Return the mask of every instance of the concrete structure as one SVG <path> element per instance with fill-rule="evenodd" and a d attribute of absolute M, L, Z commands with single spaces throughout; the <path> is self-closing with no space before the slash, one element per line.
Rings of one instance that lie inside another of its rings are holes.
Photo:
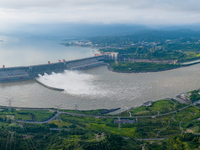
<path fill-rule="evenodd" d="M 105 58 L 105 55 L 101 55 L 101 56 L 92 57 L 81 59 L 76 60 L 68 61 L 63 60 L 63 62 L 59 61 L 58 63 L 51 63 L 51 65 L 49 60 L 48 63 L 49 64 L 36 65 L 32 66 L 16 67 L 4 68 L 0 68 L 0 82 L 4 82 L 19 81 L 32 79 L 39 76 L 37 75 L 39 74 L 44 75 L 44 73 L 51 74 L 49 73 L 56 72 L 54 73 L 62 72 L 65 70 L 82 70 L 91 68 L 99 66 L 104 64 L 104 62 L 98 60 L 101 60 Z"/>
<path fill-rule="evenodd" d="M 125 58 L 125 57 L 121 59 L 124 61 L 135 62 L 139 62 L 154 63 L 159 63 L 172 64 L 176 64 L 178 60 L 168 60 L 154 59 L 141 59 L 127 58 Z"/>
<path fill-rule="evenodd" d="M 105 58 L 105 59 L 109 59 L 118 60 L 119 58 L 119 53 L 117 52 L 106 52 L 105 54 L 104 52 Z"/>
<path fill-rule="evenodd" d="M 150 101 L 143 103 L 142 107 L 143 106 L 151 106 L 151 105 L 153 101 Z"/>
<path fill-rule="evenodd" d="M 113 109 L 107 109 L 99 112 L 99 114 L 107 114 L 111 112 L 117 111 L 118 110 L 122 108 L 115 108 Z"/>
<path fill-rule="evenodd" d="M 191 104 L 193 102 L 191 102 L 189 97 L 190 95 L 190 93 L 182 93 L 176 96 L 176 97 L 181 99 L 185 101 L 186 103 Z"/>

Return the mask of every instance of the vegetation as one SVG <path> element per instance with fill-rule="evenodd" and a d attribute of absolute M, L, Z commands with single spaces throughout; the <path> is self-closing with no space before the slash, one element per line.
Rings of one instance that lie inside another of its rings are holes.
<path fill-rule="evenodd" d="M 19 120 L 27 120 L 38 121 L 42 121 L 46 120 L 52 116 L 54 116 L 56 112 L 47 110 L 20 110 L 14 109 L 10 110 L 6 108 L 7 109 L 5 109 L 1 111 L 0 112 L 0 117 L 5 118 L 7 118 L 7 116 L 11 116 L 10 117 L 14 116 L 14 119 Z"/>
<path fill-rule="evenodd" d="M 195 90 L 189 93 L 192 94 L 190 96 L 190 100 L 193 102 L 200 100 L 200 96 L 199 92 L 200 92 L 199 90 Z"/>
<path fill-rule="evenodd" d="M 200 32 L 196 32 L 189 30 L 165 31 L 158 31 L 150 30 L 152 31 L 145 30 L 147 31 L 143 31 L 137 32 L 133 34 L 120 36 L 103 36 L 93 37 L 83 40 L 67 42 L 62 43 L 67 46 L 71 45 L 88 46 L 98 48 L 101 53 L 110 52 L 118 52 L 120 57 L 119 60 L 119 65 L 113 64 L 115 63 L 110 64 L 112 69 L 116 71 L 130 72 L 151 71 L 160 71 L 165 70 L 172 69 L 182 66 L 178 64 L 186 62 L 200 59 Z M 143 59 L 143 63 L 132 63 L 137 59 Z M 173 63 L 177 63 L 177 65 L 173 65 Z M 128 60 L 131 62 L 124 62 Z M 162 62 L 165 61 L 165 64 Z"/>
<path fill-rule="evenodd" d="M 173 100 L 168 100 L 162 99 L 164 100 L 161 100 L 153 102 L 152 103 L 150 106 L 141 106 L 130 110 L 122 113 L 121 112 L 120 116 L 129 116 L 131 112 L 132 116 L 137 115 L 137 116 L 141 115 L 143 116 L 152 115 L 161 114 L 176 110 L 181 108 L 187 106 L 186 104 L 182 104 L 177 102 Z"/>
<path fill-rule="evenodd" d="M 92 37 L 87 40 L 90 40 L 94 45 L 97 44 L 101 47 L 104 46 L 121 46 L 135 44 L 139 42 L 145 41 L 146 42 L 154 42 L 159 43 L 162 45 L 167 41 L 165 40 L 169 40 L 170 44 L 173 44 L 174 42 L 188 44 L 188 42 L 192 43 L 196 43 L 200 37 L 200 32 L 198 32 L 190 30 L 185 30 L 169 31 L 165 31 L 145 30 L 147 31 L 136 32 L 135 34 L 120 36 L 104 36 Z M 175 47 L 172 49 L 177 48 L 179 51 L 180 47 Z"/>
<path fill-rule="evenodd" d="M 118 52 L 120 56 L 119 61 L 119 63 L 117 64 L 110 62 L 111 68 L 116 71 L 131 72 L 155 71 L 158 71 L 171 69 L 175 68 L 180 67 L 179 63 L 200 59 L 200 46 L 198 38 L 193 39 L 193 38 L 186 38 L 186 39 L 181 38 L 177 40 L 170 40 L 170 42 L 164 41 L 156 43 L 155 40 L 153 43 L 145 42 L 138 42 L 137 44 L 131 45 L 127 45 L 123 47 L 117 46 L 104 47 L 99 50 L 103 53 L 106 52 Z M 144 59 L 149 61 L 143 62 L 125 62 L 126 59 Z M 175 65 L 169 63 L 173 60 L 177 60 L 179 62 Z M 166 63 L 162 63 L 162 60 L 167 60 L 170 62 Z M 152 59 L 154 61 L 156 60 L 161 62 L 156 63 L 154 62 L 151 63 Z M 187 39 L 188 41 L 184 42 Z"/>
<path fill-rule="evenodd" d="M 118 52 L 121 57 L 123 58 L 140 59 L 154 59 L 171 60 L 183 60 L 183 58 L 187 59 L 190 58 L 194 58 L 198 56 L 198 53 L 197 56 L 193 54 L 194 55 L 185 55 L 188 53 L 184 53 L 180 51 L 174 50 L 159 50 L 161 49 L 155 50 L 148 46 L 141 46 L 137 45 L 139 46 L 133 46 L 120 49 L 114 48 L 108 48 L 101 49 L 98 51 L 105 52 Z"/>
<path fill-rule="evenodd" d="M 1 111 L 0 120 L 0 149 L 55 149 L 59 149 L 63 150 L 68 149 L 86 150 L 101 149 L 126 150 L 132 149 L 139 150 L 145 145 L 145 149 L 149 150 L 152 149 L 167 149 L 172 150 L 181 148 L 186 149 L 190 148 L 195 149 L 199 149 L 200 138 L 198 135 L 192 134 L 182 134 L 181 130 L 186 131 L 190 131 L 195 133 L 199 131 L 200 121 L 197 119 L 200 118 L 200 113 L 197 104 L 197 106 L 182 104 L 172 99 L 164 100 L 152 102 L 150 106 L 141 106 L 119 114 L 121 120 L 126 119 L 136 120 L 136 123 L 131 124 L 125 123 L 126 124 L 121 123 L 121 128 L 119 131 L 119 124 L 114 122 L 114 120 L 118 120 L 118 117 L 108 118 L 111 116 L 100 116 L 103 118 L 96 118 L 95 115 L 97 115 L 100 110 L 81 111 L 67 110 L 61 110 L 64 112 L 71 112 L 76 113 L 73 115 L 61 113 L 61 121 L 54 120 L 51 122 L 43 124 L 34 124 L 15 122 L 17 118 L 21 117 L 22 120 L 32 120 L 31 116 L 34 115 L 34 120 L 44 120 L 44 117 L 51 116 L 56 113 L 48 110 L 9 110 L 5 108 Z M 162 137 L 167 137 L 170 138 L 162 141 L 139 141 L 135 138 L 159 138 Z M 81 113 L 87 116 L 80 116 Z M 180 131 L 179 124 L 181 124 L 181 129 Z"/>
<path fill-rule="evenodd" d="M 152 147 L 152 149 L 157 150 L 186 150 L 190 149 L 192 150 L 196 150 L 200 149 L 200 137 L 196 135 L 192 134 L 182 134 L 184 135 L 172 136 L 171 135 L 170 139 L 161 141 L 156 141 L 150 144 Z"/>
<path fill-rule="evenodd" d="M 154 63 L 138 62 L 119 62 L 117 63 L 113 63 L 110 65 L 111 67 L 114 71 L 123 72 L 144 72 L 161 71 L 171 69 L 177 68 L 181 66 L 180 65 L 168 64 Z"/>
<path fill-rule="evenodd" d="M 67 112 L 80 114 L 93 115 L 102 115 L 99 113 L 103 111 L 106 109 L 100 109 L 96 110 L 86 110 L 88 111 L 82 110 L 62 110 L 60 111 Z"/>

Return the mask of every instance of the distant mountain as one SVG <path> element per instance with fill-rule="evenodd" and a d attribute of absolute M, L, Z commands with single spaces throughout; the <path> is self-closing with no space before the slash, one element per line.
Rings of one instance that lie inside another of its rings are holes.
<path fill-rule="evenodd" d="M 175 36 L 173 34 L 175 33 L 181 35 L 182 34 L 196 34 L 191 32 L 194 31 L 200 31 L 200 23 L 187 25 L 173 26 L 159 26 L 161 25 L 155 26 L 136 25 L 134 24 L 89 24 L 64 23 L 60 24 L 26 24 L 16 25 L 6 31 L 0 31 L 1 34 L 4 35 L 18 36 L 36 38 L 60 39 L 64 39 L 85 38 L 101 36 L 125 36 L 137 34 L 141 34 L 144 36 L 150 36 L 156 34 L 161 37 L 160 33 L 165 34 L 172 35 L 169 37 L 171 37 Z M 174 33 L 173 33 L 168 31 L 173 31 Z"/>
<path fill-rule="evenodd" d="M 162 43 L 166 41 L 168 39 L 172 40 L 177 39 L 179 40 L 182 39 L 182 41 L 187 41 L 195 38 L 196 39 L 200 39 L 200 31 L 195 31 L 187 29 L 182 29 L 173 31 L 159 30 L 144 30 L 136 32 L 132 34 L 119 36 L 99 36 L 88 38 L 93 44 L 97 44 L 101 46 L 114 45 L 124 45 L 134 43 L 143 42 L 141 41 L 148 42 L 158 42 Z"/>
<path fill-rule="evenodd" d="M 184 29 L 188 29 L 196 31 L 200 31 L 200 23 L 197 23 L 193 24 L 183 25 L 169 26 L 161 28 L 163 30 L 175 30 Z"/>
<path fill-rule="evenodd" d="M 64 24 L 29 24 L 19 25 L 13 29 L 8 32 L 8 31 L 1 34 L 11 35 L 26 36 L 37 37 L 41 36 L 42 37 L 52 37 L 67 38 L 92 37 L 96 36 L 117 35 L 125 35 L 134 33 L 142 30 L 147 29 L 149 28 L 143 25 L 135 25 L 115 24 L 81 24 L 68 23 Z"/>
<path fill-rule="evenodd" d="M 131 35 L 127 36 L 128 37 L 132 39 L 135 39 L 139 41 L 145 40 L 143 41 L 153 41 L 169 39 L 174 39 L 185 38 L 198 37 L 199 39 L 200 35 L 200 31 L 195 31 L 188 29 L 180 29 L 178 30 L 173 30 L 169 31 L 165 30 L 147 30 L 139 31 Z"/>

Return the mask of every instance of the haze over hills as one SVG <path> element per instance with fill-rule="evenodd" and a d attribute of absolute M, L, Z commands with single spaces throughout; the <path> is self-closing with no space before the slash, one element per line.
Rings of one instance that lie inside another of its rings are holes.
<path fill-rule="evenodd" d="M 116 35 L 121 35 L 133 33 L 137 31 L 142 31 L 140 30 L 148 29 L 149 28 L 143 25 L 136 25 L 116 24 L 82 24 L 68 23 L 66 24 L 32 24 L 20 25 L 11 29 L 12 30 L 5 31 L 7 32 L 2 31 L 1 34 L 8 35 L 30 36 L 37 36 L 66 37 L 70 38 L 79 37 L 86 37 L 97 36 Z"/>
<path fill-rule="evenodd" d="M 200 31 L 200 25 L 198 24 L 183 25 L 177 26 L 153 26 L 130 24 L 85 24 L 67 23 L 63 23 L 61 24 L 24 24 L 18 25 L 14 27 L 3 30 L 1 30 L 0 34 L 2 35 L 17 36 L 37 38 L 41 37 L 50 38 L 56 38 L 60 40 L 67 38 L 84 38 L 98 36 L 119 36 L 130 35 L 134 33 L 144 34 L 150 31 L 171 31 L 183 29 L 188 29 L 184 31 L 182 30 L 184 34 L 188 34 L 192 33 L 193 34 L 191 35 L 196 34 L 190 30 L 196 31 Z"/>

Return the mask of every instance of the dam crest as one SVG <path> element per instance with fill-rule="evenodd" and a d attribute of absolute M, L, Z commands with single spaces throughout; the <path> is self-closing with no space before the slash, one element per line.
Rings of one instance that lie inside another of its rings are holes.
<path fill-rule="evenodd" d="M 2 67 L 4 68 L 0 68 L 0 82 L 7 82 L 18 81 L 34 79 L 36 77 L 38 77 L 38 74 L 44 75 L 44 73 L 50 74 L 53 72 L 57 73 L 62 72 L 65 70 L 83 70 L 100 66 L 104 64 L 104 62 L 99 60 L 105 59 L 106 55 L 100 55 L 102 56 L 98 56 L 81 59 L 74 60 L 68 61 L 63 60 L 62 63 L 59 59 L 59 62 L 55 63 L 50 63 L 48 60 L 48 64 L 35 65 L 29 66 L 13 67 L 5 68 L 5 66 Z"/>

